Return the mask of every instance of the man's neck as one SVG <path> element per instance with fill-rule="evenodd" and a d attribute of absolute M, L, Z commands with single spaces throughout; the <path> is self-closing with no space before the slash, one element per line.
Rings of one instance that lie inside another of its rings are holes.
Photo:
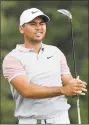
<path fill-rule="evenodd" d="M 35 44 L 29 43 L 24 42 L 24 47 L 26 48 L 30 48 L 37 52 L 38 54 L 40 50 L 40 49 L 42 46 L 42 42 L 38 43 L 33 43 Z"/>

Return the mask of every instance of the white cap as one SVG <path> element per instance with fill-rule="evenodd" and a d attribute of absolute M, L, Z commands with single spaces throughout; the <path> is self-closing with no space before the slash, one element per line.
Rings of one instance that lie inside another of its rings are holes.
<path fill-rule="evenodd" d="M 39 16 L 43 16 L 42 17 L 45 22 L 47 22 L 51 19 L 40 10 L 36 8 L 30 8 L 32 9 L 28 9 L 23 12 L 20 17 L 20 26 L 24 24 L 25 23 L 27 23 L 31 21 L 35 18 Z"/>

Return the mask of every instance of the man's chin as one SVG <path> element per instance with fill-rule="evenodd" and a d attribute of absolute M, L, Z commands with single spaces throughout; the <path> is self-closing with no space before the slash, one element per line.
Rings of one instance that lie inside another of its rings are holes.
<path fill-rule="evenodd" d="M 39 43 L 43 40 L 42 39 L 36 40 L 38 39 L 34 40 L 33 39 L 32 43 Z"/>

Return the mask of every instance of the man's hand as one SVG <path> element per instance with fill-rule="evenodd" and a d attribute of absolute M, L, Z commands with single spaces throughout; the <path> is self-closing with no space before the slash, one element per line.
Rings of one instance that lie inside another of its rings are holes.
<path fill-rule="evenodd" d="M 85 95 L 84 91 L 85 93 L 87 91 L 86 87 L 87 83 L 79 79 L 79 75 L 76 79 L 72 79 L 69 83 L 70 84 L 68 84 L 64 86 L 63 85 L 62 92 L 63 94 L 67 96 L 76 95 L 77 94 L 81 95 Z"/>

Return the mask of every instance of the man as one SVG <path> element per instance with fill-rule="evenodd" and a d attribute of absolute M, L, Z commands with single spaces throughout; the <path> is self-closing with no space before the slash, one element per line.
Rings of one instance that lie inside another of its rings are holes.
<path fill-rule="evenodd" d="M 81 95 L 85 95 L 86 89 L 86 84 L 85 82 L 80 80 L 79 77 L 75 78 L 73 78 L 68 67 L 66 59 L 64 55 L 57 47 L 50 45 L 43 44 L 42 41 L 45 35 L 46 31 L 46 24 L 50 19 L 50 18 L 37 8 L 26 9 L 21 15 L 20 18 L 20 23 L 19 30 L 22 35 L 23 35 L 24 39 L 24 44 L 18 45 L 4 58 L 3 65 L 3 73 L 5 78 L 9 81 L 13 97 L 14 98 L 16 102 L 15 117 L 17 117 L 19 122 L 19 124 L 36 124 L 38 119 L 39 120 L 40 120 L 42 125 L 43 124 L 49 123 L 56 124 L 69 124 L 70 122 L 68 114 L 68 109 L 69 111 L 70 106 L 67 102 L 67 100 L 66 96 L 70 96 L 78 94 Z"/>

